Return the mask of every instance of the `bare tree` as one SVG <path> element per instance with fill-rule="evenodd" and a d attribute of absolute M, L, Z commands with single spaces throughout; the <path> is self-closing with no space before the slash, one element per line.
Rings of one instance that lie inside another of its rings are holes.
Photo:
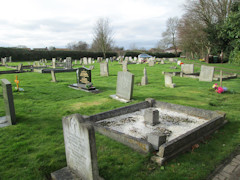
<path fill-rule="evenodd" d="M 100 18 L 96 23 L 96 24 L 94 27 L 92 47 L 93 50 L 97 51 L 101 51 L 103 54 L 104 58 L 106 58 L 106 52 L 110 51 L 113 45 L 112 29 L 111 29 L 109 21 L 107 18 Z"/>
<path fill-rule="evenodd" d="M 162 42 L 160 41 L 162 44 L 165 43 L 165 45 L 170 45 L 174 48 L 175 52 L 176 55 L 177 53 L 177 33 L 179 22 L 179 21 L 178 17 L 173 17 L 168 19 L 166 25 L 167 23 L 167 28 L 165 32 L 162 33 L 162 38 L 163 36 Z"/>
<path fill-rule="evenodd" d="M 67 48 L 75 51 L 86 51 L 88 48 L 88 44 L 87 43 L 82 41 L 77 41 L 79 42 L 72 42 L 67 44 Z"/>

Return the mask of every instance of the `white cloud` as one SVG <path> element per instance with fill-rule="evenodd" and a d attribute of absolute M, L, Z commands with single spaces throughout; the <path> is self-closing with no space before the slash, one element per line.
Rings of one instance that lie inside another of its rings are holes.
<path fill-rule="evenodd" d="M 169 17 L 178 16 L 182 14 L 181 6 L 185 0 L 171 0 L 167 1 L 155 0 L 122 0 L 120 1 L 112 0 L 43 0 L 10 0 L 1 2 L 0 21 L 0 46 L 15 46 L 20 44 L 30 47 L 43 47 L 50 46 L 63 47 L 68 43 L 72 41 L 85 41 L 90 44 L 92 40 L 92 34 L 94 25 L 98 18 L 103 17 L 109 18 L 114 34 L 115 44 L 123 46 L 127 48 L 131 43 L 135 43 L 139 47 L 143 47 L 150 48 L 155 46 L 156 42 L 160 39 L 161 35 L 165 28 L 165 22 Z"/>

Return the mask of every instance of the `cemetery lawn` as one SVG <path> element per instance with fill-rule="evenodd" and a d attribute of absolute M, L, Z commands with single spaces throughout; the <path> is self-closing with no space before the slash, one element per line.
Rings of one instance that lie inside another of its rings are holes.
<path fill-rule="evenodd" d="M 20 81 L 20 87 L 24 89 L 24 92 L 13 92 L 17 123 L 18 124 L 0 129 L 0 180 L 18 179 L 27 180 L 50 179 L 50 173 L 62 168 L 66 166 L 64 143 L 62 125 L 62 117 L 72 114 L 77 113 L 84 115 L 90 115 L 140 102 L 150 97 L 160 101 L 205 109 L 222 111 L 226 113 L 227 124 L 203 141 L 199 143 L 199 147 L 192 152 L 191 151 L 181 154 L 161 167 L 150 161 L 151 154 L 144 155 L 134 151 L 128 147 L 106 137 L 96 132 L 96 140 L 99 172 L 101 177 L 105 179 L 166 179 L 171 180 L 204 179 L 226 158 L 239 146 L 240 138 L 240 78 L 223 81 L 223 86 L 228 87 L 228 92 L 221 94 L 216 93 L 212 88 L 212 84 L 220 82 L 200 82 L 196 79 L 176 77 L 172 78 L 177 87 L 173 89 L 164 87 L 164 78 L 162 71 L 169 72 L 174 70 L 168 69 L 172 66 L 179 67 L 174 71 L 180 71 L 180 67 L 174 64 L 156 65 L 150 68 L 147 64 L 133 65 L 135 64 L 128 65 L 128 69 L 135 75 L 133 97 L 134 101 L 130 103 L 125 104 L 109 98 L 109 95 L 115 94 L 116 88 L 117 72 L 121 71 L 121 65 L 115 62 L 109 64 L 110 77 L 101 77 L 99 64 L 94 64 L 95 67 L 92 71 L 92 83 L 102 92 L 98 94 L 93 94 L 68 88 L 68 85 L 76 83 L 76 79 L 75 72 L 63 73 L 56 73 L 56 78 L 58 83 L 51 82 L 51 74 L 43 74 L 30 72 L 14 74 L 4 74 L 0 75 L 0 79 L 7 79 L 12 83 L 14 91 L 15 84 L 14 79 L 17 74 Z M 143 68 L 146 66 L 149 83 L 147 86 L 138 86 L 143 75 Z M 3 104 L 2 88 L 0 86 L 0 117 L 5 115 Z M 213 64 L 221 68 L 226 68 L 240 70 L 240 66 L 235 66 L 226 64 L 220 65 Z"/>

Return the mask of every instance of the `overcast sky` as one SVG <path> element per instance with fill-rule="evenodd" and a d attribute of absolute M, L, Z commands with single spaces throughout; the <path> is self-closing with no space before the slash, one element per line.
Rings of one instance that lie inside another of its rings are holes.
<path fill-rule="evenodd" d="M 170 17 L 178 16 L 179 18 L 183 13 L 182 6 L 186 0 L 4 0 L 1 1 L 0 20 L 0 47 L 11 47 L 19 45 L 25 45 L 31 48 L 55 46 L 64 49 L 69 42 L 78 41 L 84 41 L 91 45 L 93 37 L 93 28 L 99 18 L 109 18 L 112 29 L 114 33 L 114 39 L 115 45 L 123 47 L 126 49 L 135 45 L 138 49 L 143 47 L 147 49 L 155 47 L 160 38 L 162 33 L 166 28 L 166 20 Z"/>

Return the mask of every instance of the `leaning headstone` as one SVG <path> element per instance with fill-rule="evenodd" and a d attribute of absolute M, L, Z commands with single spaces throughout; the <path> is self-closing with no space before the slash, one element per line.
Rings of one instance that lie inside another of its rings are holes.
<path fill-rule="evenodd" d="M 118 72 L 117 82 L 116 95 L 111 95 L 112 98 L 126 103 L 131 101 L 133 92 L 134 79 L 134 75 L 132 73 L 128 72 Z"/>
<path fill-rule="evenodd" d="M 146 68 L 144 66 L 143 74 L 144 72 L 144 75 L 141 80 L 141 85 L 143 86 L 148 84 L 148 80 Z"/>
<path fill-rule="evenodd" d="M 122 62 L 122 70 L 123 72 L 127 72 L 128 70 L 127 63 L 128 65 L 128 60 L 126 60 Z"/>
<path fill-rule="evenodd" d="M 3 97 L 4 101 L 5 109 L 6 116 L 2 117 L 0 117 L 0 127 L 3 127 L 16 124 L 16 120 L 14 104 L 12 92 L 12 86 L 10 82 L 6 79 L 1 79 L 2 86 L 3 92 Z"/>
<path fill-rule="evenodd" d="M 4 58 L 2 58 L 2 65 L 5 66 L 6 64 L 6 57 Z"/>
<path fill-rule="evenodd" d="M 212 82 L 214 74 L 214 67 L 206 66 L 202 65 L 201 68 L 199 79 L 199 81 L 201 81 Z"/>
<path fill-rule="evenodd" d="M 50 82 L 57 82 L 55 74 L 55 71 L 53 70 L 51 70 L 52 81 Z"/>
<path fill-rule="evenodd" d="M 104 62 L 102 63 L 100 63 L 100 76 L 109 76 L 109 74 L 108 63 Z"/>
<path fill-rule="evenodd" d="M 67 57 L 66 60 L 66 69 L 72 69 L 72 61 L 71 57 Z"/>
<path fill-rule="evenodd" d="M 79 114 L 73 114 L 62 119 L 65 148 L 67 166 L 59 170 L 52 173 L 51 174 L 52 179 L 57 180 L 75 180 L 79 179 L 86 180 L 96 180 L 100 179 L 99 174 L 97 162 L 97 153 L 95 135 L 94 127 L 89 123 L 85 121 L 83 117 Z"/>
<path fill-rule="evenodd" d="M 23 64 L 18 64 L 17 71 L 22 72 L 23 70 Z"/>
<path fill-rule="evenodd" d="M 181 67 L 181 71 L 185 74 L 190 74 L 194 73 L 194 64 L 182 64 Z"/>
<path fill-rule="evenodd" d="M 175 85 L 172 81 L 172 75 L 168 74 L 165 74 L 165 87 L 167 87 L 174 88 L 175 86 Z"/>

